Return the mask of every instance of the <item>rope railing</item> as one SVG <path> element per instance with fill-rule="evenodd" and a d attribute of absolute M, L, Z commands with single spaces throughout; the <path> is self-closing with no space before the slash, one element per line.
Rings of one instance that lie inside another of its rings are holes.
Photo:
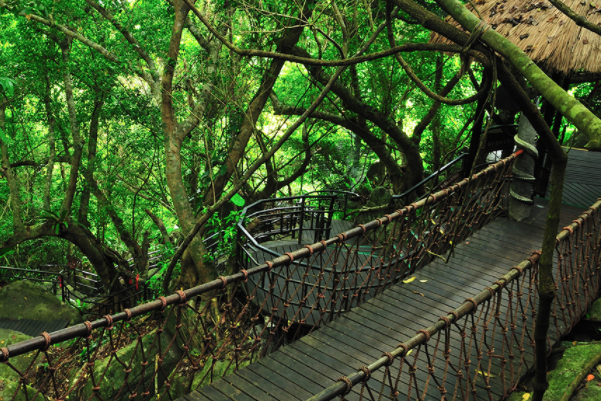
<path fill-rule="evenodd" d="M 62 400 L 68 399 L 149 399 L 153 397 L 175 399 L 245 366 L 323 325 L 393 285 L 448 250 L 501 213 L 507 201 L 513 161 L 521 153 L 517 153 L 441 191 L 377 219 L 358 226 L 337 235 L 269 260 L 261 261 L 262 253 L 244 253 L 238 261 L 241 271 L 198 286 L 98 319 L 0 348 L 0 360 L 8 365 L 13 375 L 13 398 Z M 249 260 L 260 261 L 253 267 L 246 267 Z"/>
<path fill-rule="evenodd" d="M 522 375 L 533 368 L 534 324 L 536 318 L 539 251 L 534 251 L 530 257 L 513 267 L 502 277 L 473 297 L 468 299 L 458 308 L 439 318 L 436 324 L 418 331 L 415 335 L 384 354 L 370 365 L 360 367 L 355 373 L 341 378 L 308 401 L 323 401 L 338 398 L 343 400 L 353 391 L 353 399 L 361 400 L 436 399 L 502 399 L 516 389 Z M 600 287 L 601 251 L 601 197 L 592 206 L 558 234 L 554 268 L 556 296 L 551 314 L 552 336 L 548 336 L 549 349 L 575 326 L 597 297 Z"/>

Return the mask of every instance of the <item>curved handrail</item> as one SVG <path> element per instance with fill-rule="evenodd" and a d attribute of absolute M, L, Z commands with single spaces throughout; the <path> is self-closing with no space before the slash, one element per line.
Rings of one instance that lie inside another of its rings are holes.
<path fill-rule="evenodd" d="M 265 199 L 259 200 L 245 207 L 241 212 L 240 218 L 237 225 L 239 231 L 253 247 L 260 249 L 262 251 L 274 256 L 279 256 L 278 253 L 262 245 L 246 228 L 245 224 L 250 218 L 262 215 L 268 215 L 271 213 L 276 213 L 287 210 L 292 215 L 298 211 L 300 224 L 303 224 L 302 218 L 304 201 L 308 199 L 321 200 L 330 200 L 332 207 L 335 200 L 335 196 L 304 195 L 299 196 Z M 301 201 L 301 209 L 297 206 L 278 207 L 267 209 L 260 208 L 260 206 L 268 203 L 281 202 L 294 202 Z M 285 235 L 290 234 L 298 229 L 292 228 L 287 231 L 280 230 L 280 234 Z M 328 211 L 319 211 L 323 213 L 330 212 L 329 221 L 331 224 L 331 213 L 333 210 L 332 208 Z M 319 229 L 325 232 L 329 232 L 330 227 L 323 227 Z M 299 239 L 302 239 L 302 233 L 303 229 L 301 225 L 299 232 Z M 256 211 L 251 211 L 254 209 L 259 209 Z"/>

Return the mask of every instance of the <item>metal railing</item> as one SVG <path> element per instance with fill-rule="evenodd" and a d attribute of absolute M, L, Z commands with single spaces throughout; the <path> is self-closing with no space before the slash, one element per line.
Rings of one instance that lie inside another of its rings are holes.
<path fill-rule="evenodd" d="M 349 210 L 348 217 L 352 217 L 355 223 L 360 223 L 371 220 L 385 213 L 391 212 L 416 199 L 421 199 L 430 193 L 434 193 L 438 191 L 446 188 L 463 178 L 464 163 L 469 154 L 463 153 L 404 192 L 393 196 L 388 204 L 372 207 L 368 207 L 350 211 Z M 435 184 L 426 191 L 424 191 L 425 185 L 435 180 L 440 180 L 441 176 L 445 179 Z M 419 196 L 420 192 L 423 195 Z"/>
<path fill-rule="evenodd" d="M 8 282 L 16 280 L 25 280 L 34 282 L 51 284 L 51 291 L 57 296 L 60 290 L 62 300 L 66 301 L 65 286 L 64 287 L 65 279 L 62 273 L 35 269 L 27 269 L 4 266 L 0 266 L 0 280 L 5 280 Z"/>

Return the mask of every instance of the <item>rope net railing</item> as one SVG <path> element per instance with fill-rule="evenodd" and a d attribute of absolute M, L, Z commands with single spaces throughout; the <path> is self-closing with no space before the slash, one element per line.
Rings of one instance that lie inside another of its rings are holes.
<path fill-rule="evenodd" d="M 523 376 L 534 368 L 534 326 L 536 319 L 539 251 L 534 251 L 527 259 L 512 268 L 503 276 L 472 298 L 468 298 L 461 306 L 443 316 L 433 325 L 418 331 L 416 335 L 386 352 L 369 366 L 362 366 L 353 374 L 342 377 L 335 383 L 310 399 L 312 401 L 337 399 L 360 400 L 434 400 L 503 399 L 516 389 Z M 547 339 L 549 352 L 556 343 L 575 326 L 597 297 L 600 289 L 601 247 L 601 198 L 558 234 L 554 258 L 554 276 L 556 295 L 551 313 L 551 323 Z"/>
<path fill-rule="evenodd" d="M 336 236 L 282 255 L 272 260 L 261 261 L 259 253 L 245 252 L 238 260 L 239 272 L 111 315 L 17 343 L 0 346 L 1 373 L 7 377 L 2 391 L 6 400 L 115 400 L 176 399 L 243 367 L 327 323 L 351 308 L 359 305 L 451 249 L 457 243 L 503 212 L 507 200 L 513 162 L 520 152 L 509 157 L 447 188 L 380 218 L 358 226 Z"/>

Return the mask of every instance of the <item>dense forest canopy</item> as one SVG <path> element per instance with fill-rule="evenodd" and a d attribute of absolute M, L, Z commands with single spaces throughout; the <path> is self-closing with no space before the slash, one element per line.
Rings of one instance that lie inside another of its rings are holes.
<path fill-rule="evenodd" d="M 213 261 L 201 240 L 217 230 L 233 227 L 241 207 L 261 198 L 296 195 L 317 190 L 349 190 L 365 195 L 378 186 L 400 194 L 468 147 L 479 99 L 487 122 L 497 104 L 499 67 L 512 72 L 534 100 L 542 90 L 533 72 L 520 73 L 520 64 L 507 55 L 505 61 L 495 56 L 493 44 L 465 43 L 471 36 L 443 21 L 447 13 L 432 1 L 295 1 L 93 0 L 4 0 L 0 2 L 0 143 L 2 154 L 0 247 L 5 264 L 22 266 L 66 262 L 69 257 L 84 258 L 101 277 L 108 292 L 116 284 L 114 278 L 148 274 L 148 250 L 160 246 L 172 247 L 188 237 L 191 241 L 182 258 L 176 281 L 177 288 L 203 283 L 217 276 Z M 598 115 L 598 85 L 589 81 L 572 86 L 571 92 Z M 429 43 L 432 31 L 442 33 L 458 44 Z M 580 128 L 596 139 L 595 120 L 588 117 Z M 576 128 L 570 124 L 563 139 L 569 138 Z M 232 246 L 232 235 L 219 246 Z M 505 123 L 515 123 L 515 113 Z"/>

